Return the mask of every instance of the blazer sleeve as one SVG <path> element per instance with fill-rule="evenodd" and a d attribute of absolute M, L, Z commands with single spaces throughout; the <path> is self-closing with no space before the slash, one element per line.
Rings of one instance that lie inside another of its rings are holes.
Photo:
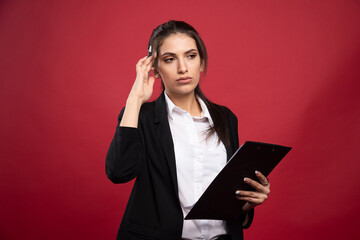
<path fill-rule="evenodd" d="M 141 143 L 140 130 L 137 128 L 127 127 L 123 127 L 119 126 L 124 112 L 124 107 L 120 113 L 118 118 L 118 122 L 115 133 L 108 150 L 105 163 L 105 171 L 108 178 L 114 183 L 124 183 L 129 181 L 135 178 L 138 174 L 140 170 L 141 166 L 142 159 L 145 155 L 144 150 Z"/>

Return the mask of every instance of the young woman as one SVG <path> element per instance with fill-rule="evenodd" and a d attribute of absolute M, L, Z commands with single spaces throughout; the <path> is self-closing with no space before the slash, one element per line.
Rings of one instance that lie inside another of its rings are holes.
<path fill-rule="evenodd" d="M 243 179 L 257 191 L 236 191 L 233 196 L 247 202 L 233 221 L 207 220 L 184 220 L 184 217 L 239 146 L 238 140 L 237 117 L 227 108 L 210 102 L 201 91 L 199 85 L 201 72 L 207 72 L 207 54 L 205 46 L 195 29 L 187 23 L 180 21 L 170 21 L 155 28 L 151 36 L 148 47 L 152 47 L 153 55 L 139 60 L 136 66 L 136 79 L 127 99 L 126 106 L 120 113 L 117 128 L 106 158 L 106 174 L 113 183 L 124 183 L 136 178 L 131 195 L 116 239 L 162 239 L 166 240 L 181 239 L 243 239 L 242 230 L 250 226 L 253 216 L 253 208 L 264 202 L 270 192 L 270 186 L 266 177 L 257 172 L 260 183 L 248 178 Z M 147 102 L 153 91 L 154 77 L 147 77 L 150 71 L 161 80 L 164 90 L 155 102 Z"/>

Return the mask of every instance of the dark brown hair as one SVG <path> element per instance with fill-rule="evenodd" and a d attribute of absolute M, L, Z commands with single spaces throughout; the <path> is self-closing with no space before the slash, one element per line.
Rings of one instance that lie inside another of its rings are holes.
<path fill-rule="evenodd" d="M 170 21 L 160 25 L 154 29 L 152 33 L 148 45 L 148 49 L 151 45 L 152 49 L 152 53 L 156 52 L 159 57 L 159 49 L 165 39 L 172 34 L 183 33 L 194 39 L 200 56 L 201 62 L 204 67 L 204 73 L 206 73 L 208 64 L 208 56 L 206 48 L 204 43 L 200 37 L 198 33 L 192 26 L 185 22 L 181 21 L 170 20 Z M 203 100 L 207 107 L 214 123 L 208 130 L 208 137 L 215 133 L 218 135 L 219 141 L 223 142 L 225 146 L 229 145 L 227 122 L 225 117 L 227 113 L 225 109 L 216 104 L 212 103 L 204 94 L 201 90 L 199 84 L 195 87 L 195 94 Z M 154 67 L 157 68 L 158 59 L 156 58 L 154 62 Z M 164 89 L 164 85 L 162 84 L 162 85 Z"/>

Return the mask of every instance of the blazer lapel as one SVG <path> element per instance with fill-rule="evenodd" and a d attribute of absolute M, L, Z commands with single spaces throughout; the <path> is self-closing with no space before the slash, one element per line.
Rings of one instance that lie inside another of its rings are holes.
<path fill-rule="evenodd" d="M 229 161 L 233 154 L 233 152 L 230 146 L 228 146 L 227 148 L 226 146 L 227 157 L 227 161 Z"/>
<path fill-rule="evenodd" d="M 227 156 L 227 160 L 228 162 L 238 148 L 239 147 L 237 143 L 238 143 L 238 134 L 233 132 L 232 127 L 235 126 L 233 125 L 238 123 L 236 122 L 232 122 L 229 120 L 228 122 L 227 120 L 228 128 L 228 135 L 230 142 L 229 146 L 226 147 Z M 234 129 L 237 129 L 237 125 L 236 128 Z"/>
<path fill-rule="evenodd" d="M 166 105 L 164 93 L 164 91 L 155 102 L 154 122 L 157 135 L 160 141 L 165 155 L 168 163 L 174 188 L 178 197 L 178 186 L 177 181 L 176 166 L 174 148 L 170 127 L 168 122 Z"/>

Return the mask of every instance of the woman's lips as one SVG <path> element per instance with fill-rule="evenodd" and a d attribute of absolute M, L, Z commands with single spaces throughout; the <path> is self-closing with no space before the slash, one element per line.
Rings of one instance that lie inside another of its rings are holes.
<path fill-rule="evenodd" d="M 183 77 L 181 78 L 180 78 L 176 80 L 178 84 L 179 83 L 183 83 L 182 84 L 188 83 L 192 81 L 192 78 L 190 77 Z"/>

